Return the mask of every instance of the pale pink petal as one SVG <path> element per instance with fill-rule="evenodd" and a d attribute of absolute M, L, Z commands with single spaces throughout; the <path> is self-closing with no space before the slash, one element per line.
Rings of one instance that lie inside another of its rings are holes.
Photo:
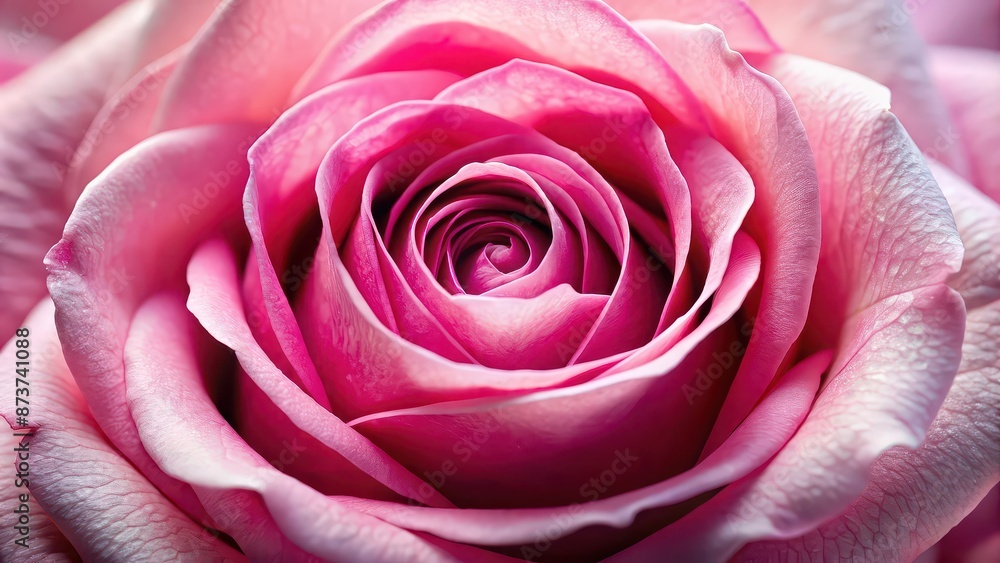
<path fill-rule="evenodd" d="M 766 560 L 768 552 L 789 550 L 803 554 L 820 551 L 829 559 L 862 559 L 910 561 L 932 545 L 974 508 L 1000 478 L 1000 411 L 996 408 L 1000 401 L 1000 303 L 996 291 L 986 298 L 971 280 L 995 289 L 1000 281 L 1000 261 L 995 243 L 1000 235 L 1000 206 L 987 199 L 952 173 L 940 168 L 934 172 L 955 212 L 959 231 L 976 257 L 966 261 L 959 275 L 967 295 L 979 296 L 977 305 L 967 298 L 969 309 L 962 352 L 962 362 L 954 382 L 922 445 L 915 450 L 899 449 L 886 452 L 872 467 L 872 479 L 863 493 L 842 515 L 804 536 L 784 542 L 748 546 L 741 555 L 751 560 Z M 999 523 L 994 505 L 993 528 Z M 873 432 L 885 432 L 884 427 L 875 426 Z"/>
<path fill-rule="evenodd" d="M 164 492 L 192 514 L 200 510 L 189 487 L 163 476 L 142 448 L 124 398 L 124 371 L 122 356 L 128 326 L 137 304 L 154 290 L 184 287 L 184 266 L 201 238 L 242 225 L 240 203 L 247 173 L 244 152 L 257 134 L 253 126 L 231 124 L 176 131 L 149 139 L 122 156 L 86 190 L 67 223 L 62 239 L 45 257 L 50 271 L 48 286 L 56 307 L 56 317 L 66 358 L 96 420 L 112 443 Z M 212 174 L 235 172 L 227 187 L 213 184 Z"/>
<path fill-rule="evenodd" d="M 771 34 L 785 50 L 859 72 L 888 87 L 892 92 L 892 108 L 922 151 L 939 146 L 937 159 L 964 173 L 967 166 L 966 158 L 959 146 L 947 143 L 951 128 L 949 117 L 942 101 L 932 82 L 926 66 L 924 47 L 905 11 L 923 2 L 904 0 L 868 0 L 846 1 L 812 0 L 750 0 L 749 4 L 760 17 Z"/>
<path fill-rule="evenodd" d="M 152 12 L 133 51 L 129 66 L 125 70 L 124 78 L 128 78 L 144 68 L 165 56 L 193 38 L 206 23 L 210 16 L 216 9 L 221 0 L 153 0 Z"/>
<path fill-rule="evenodd" d="M 1000 215 L 997 203 L 988 198 L 947 168 L 934 161 L 928 161 L 931 169 L 949 203 L 965 247 L 964 259 L 960 271 L 950 277 L 947 283 L 962 295 L 969 310 L 1000 300 L 1000 247 L 997 243 L 1000 238 Z"/>
<path fill-rule="evenodd" d="M 79 555 L 65 536 L 42 509 L 27 486 L 19 487 L 15 486 L 16 478 L 11 478 L 0 484 L 0 509 L 9 519 L 10 524 L 0 529 L 0 559 L 5 561 L 28 560 L 43 560 L 54 562 L 70 562 L 79 560 Z M 14 435 L 22 430 L 7 430 L 6 426 L 0 424 L 3 431 L 0 440 L 0 446 L 4 452 L 15 452 L 20 445 L 22 438 Z M 11 475 L 16 475 L 18 459 L 16 453 L 12 456 Z M 19 517 L 25 513 L 29 519 L 26 526 L 19 525 Z M 13 401 L 14 397 L 9 394 L 2 399 Z M 28 495 L 25 503 L 20 495 Z"/>
<path fill-rule="evenodd" d="M 209 533 L 175 506 L 105 438 L 93 418 L 62 356 L 53 321 L 54 306 L 46 299 L 31 314 L 25 324 L 30 331 L 31 368 L 29 373 L 30 405 L 29 423 L 35 435 L 25 439 L 30 449 L 30 490 L 39 505 L 66 536 L 80 556 L 87 560 L 149 559 L 153 560 L 202 559 L 246 561 L 242 555 Z M 14 388 L 13 384 L 3 391 L 4 418 L 14 421 Z M 0 355 L 6 364 L 14 365 L 15 341 L 11 340 Z"/>
<path fill-rule="evenodd" d="M 57 242 L 75 199 L 64 192 L 65 173 L 75 149 L 104 101 L 105 94 L 146 16 L 144 10 L 125 10 L 69 43 L 56 55 L 0 88 L 0 302 L 4 303 L 0 317 L 0 334 L 9 334 L 24 316 L 45 294 L 45 270 L 41 262 L 47 250 Z"/>
<path fill-rule="evenodd" d="M 884 90 L 859 76 L 796 57 L 780 55 L 759 66 L 779 78 L 797 102 L 803 94 L 822 93 L 823 104 L 803 105 L 803 116 L 817 157 L 824 211 L 824 244 L 813 310 L 816 322 L 843 328 L 825 337 L 810 329 L 811 342 L 838 345 L 830 377 L 800 431 L 766 468 L 755 476 L 730 487 L 679 522 L 641 544 L 629 556 L 660 550 L 668 557 L 726 559 L 748 541 L 794 538 L 841 514 L 866 486 L 875 460 L 892 446 L 918 447 L 943 400 L 958 365 L 965 322 L 962 298 L 942 283 L 957 267 L 962 255 L 950 210 L 920 155 L 884 105 Z"/>
<path fill-rule="evenodd" d="M 1000 201 L 1000 144 L 1000 105 L 996 102 L 1000 89 L 1000 53 L 993 51 L 940 47 L 931 49 L 931 74 L 946 102 L 955 126 L 941 141 L 942 145 L 955 144 L 963 146 L 969 158 L 970 167 L 967 174 L 963 174 L 971 183 L 996 201 Z M 939 159 L 937 147 L 924 149 L 928 156 Z"/>
<path fill-rule="evenodd" d="M 129 80 L 107 100 L 68 159 L 65 184 L 66 197 L 67 201 L 74 201 L 88 184 L 121 154 L 149 136 L 154 112 L 162 96 L 163 85 L 174 70 L 178 61 L 187 53 L 186 49 L 182 47 L 147 66 Z"/>
<path fill-rule="evenodd" d="M 768 34 L 758 17 L 743 0 L 710 0 L 695 2 L 688 0 L 605 0 L 611 7 L 631 21 L 650 19 L 667 20 L 690 24 L 710 24 L 719 28 L 725 33 L 728 44 L 735 50 L 742 52 L 758 52 L 767 53 L 781 50 Z"/>
<path fill-rule="evenodd" d="M 171 79 L 155 123 L 159 130 L 216 122 L 243 121 L 273 122 L 287 106 L 287 98 L 295 82 L 328 41 L 355 17 L 376 4 L 376 0 L 299 0 L 277 3 L 266 0 L 245 0 L 238 2 L 229 2 L 214 14 L 204 30 L 198 35 L 191 52 Z"/>

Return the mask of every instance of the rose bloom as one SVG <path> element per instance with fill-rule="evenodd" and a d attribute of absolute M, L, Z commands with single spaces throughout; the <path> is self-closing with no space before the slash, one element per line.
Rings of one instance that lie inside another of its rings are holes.
<path fill-rule="evenodd" d="M 0 327 L 5 337 L 0 409 L 8 423 L 0 559 L 114 561 L 800 561 L 994 561 L 1000 548 L 997 482 L 1000 475 L 1000 211 L 998 7 L 997 2 L 761 0 L 362 0 L 166 0 L 127 3 L 0 88 Z M 28 1 L 3 16 L 8 37 L 26 39 L 22 18 L 69 3 Z"/>

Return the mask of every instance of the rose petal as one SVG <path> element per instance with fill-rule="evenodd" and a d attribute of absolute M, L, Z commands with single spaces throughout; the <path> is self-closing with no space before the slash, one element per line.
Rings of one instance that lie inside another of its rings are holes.
<path fill-rule="evenodd" d="M 1000 49 L 1000 3 L 993 0 L 922 0 L 916 4 L 905 2 L 894 10 L 892 14 L 894 21 L 905 20 L 911 16 L 922 38 L 932 44 L 954 45 L 997 50 Z"/>
<path fill-rule="evenodd" d="M 206 329 L 218 340 L 235 351 L 241 364 L 251 378 L 281 411 L 287 414 L 296 426 L 318 439 L 327 447 L 339 453 L 369 475 L 404 497 L 412 498 L 422 482 L 366 439 L 318 404 L 292 383 L 273 365 L 253 338 L 245 319 L 239 298 L 235 258 L 225 244 L 215 241 L 202 246 L 191 261 L 188 272 L 188 279 L 191 289 L 188 306 Z M 436 505 L 449 506 L 449 502 L 438 494 L 427 501 Z"/>
<path fill-rule="evenodd" d="M 687 86 L 630 24 L 599 0 L 581 0 L 571 3 L 552 3 L 545 0 L 402 0 L 384 4 L 360 20 L 315 63 L 296 89 L 300 97 L 344 78 L 383 71 L 437 68 L 468 76 L 518 58 L 552 65 L 613 86 L 628 82 L 645 101 L 650 101 L 654 115 L 668 119 L 670 114 L 691 125 L 704 124 L 701 111 Z M 441 39 L 442 29 L 447 29 L 448 41 Z M 553 22 L 575 22 L 572 27 Z"/>
<path fill-rule="evenodd" d="M 57 241 L 75 198 L 67 197 L 63 190 L 64 175 L 73 151 L 102 104 L 105 94 L 147 14 L 146 10 L 135 8 L 121 11 L 94 29 L 78 37 L 57 54 L 0 89 L 0 245 L 0 300 L 5 304 L 0 314 L 0 334 L 9 334 L 25 315 L 45 294 L 45 272 L 41 260 L 47 250 Z"/>
<path fill-rule="evenodd" d="M 662 482 L 615 496 L 594 499 L 582 495 L 580 502 L 566 507 L 501 510 L 435 509 L 347 498 L 342 501 L 362 511 L 411 530 L 423 530 L 451 540 L 484 545 L 514 545 L 533 542 L 544 529 L 554 521 L 559 523 L 561 538 L 589 526 L 602 525 L 626 529 L 642 510 L 674 504 L 720 487 L 748 473 L 771 457 L 792 434 L 807 414 L 818 386 L 821 373 L 828 365 L 830 354 L 824 353 L 797 365 L 725 444 L 702 463 L 692 469 Z"/>
<path fill-rule="evenodd" d="M 6 561 L 25 560 L 39 560 L 47 556 L 52 561 L 78 561 L 80 556 L 69 541 L 43 510 L 27 486 L 15 487 L 16 477 L 6 480 L 0 487 L 0 509 L 5 515 L 10 515 L 11 524 L 0 529 L 0 558 Z M 16 452 L 23 438 L 13 435 L 17 432 L 27 432 L 31 429 L 7 431 L 4 427 L 3 435 L 0 439 L 0 446 L 5 452 Z M 23 506 L 27 506 L 29 525 L 24 527 L 29 531 L 23 534 L 18 528 L 19 512 L 24 512 Z M 16 475 L 17 453 L 15 453 L 12 474 Z M 4 400 L 14 401 L 14 397 L 8 393 Z M 22 502 L 21 495 L 28 495 L 28 502 Z M 14 412 L 5 412 L 4 417 L 11 416 Z M 24 542 L 27 546 L 23 546 L 15 541 Z M 32 437 L 27 442 L 32 443 Z"/>
<path fill-rule="evenodd" d="M 255 128 L 237 123 L 172 132 L 151 138 L 126 153 L 88 187 L 67 223 L 61 241 L 47 254 L 46 263 L 50 270 L 49 289 L 56 306 L 58 325 L 67 360 L 97 422 L 113 444 L 157 486 L 187 511 L 195 515 L 201 509 L 189 487 L 164 476 L 143 450 L 124 400 L 124 372 L 122 356 L 127 328 L 136 305 L 151 292 L 168 287 L 183 288 L 183 266 L 198 240 L 239 223 L 241 189 L 246 177 L 245 149 L 256 135 Z M 229 181 L 226 187 L 209 188 L 213 175 L 225 172 Z"/>
<path fill-rule="evenodd" d="M 777 41 L 788 51 L 859 72 L 891 89 L 893 97 L 893 110 L 921 149 L 927 150 L 941 145 L 937 158 L 957 170 L 964 172 L 968 166 L 960 147 L 947 143 L 950 129 L 949 119 L 941 99 L 932 84 L 926 65 L 924 49 L 905 11 L 911 4 L 902 0 L 860 0 L 851 2 L 818 0 L 750 0 L 751 6 Z"/>
<path fill-rule="evenodd" d="M 88 184 L 121 154 L 149 136 L 153 114 L 162 97 L 163 85 L 174 70 L 178 61 L 188 52 L 182 47 L 147 66 L 129 80 L 121 89 L 108 99 L 91 123 L 80 144 L 76 146 L 69 159 L 65 190 L 69 201 L 74 201 Z"/>
<path fill-rule="evenodd" d="M 243 556 L 207 532 L 182 512 L 108 442 L 91 416 L 62 356 L 53 321 L 53 304 L 46 299 L 32 313 L 25 324 L 30 331 L 30 422 L 35 435 L 26 439 L 30 450 L 30 493 L 52 521 L 62 530 L 77 552 L 88 561 L 146 557 L 156 560 L 172 560 L 184 558 L 245 561 Z M 15 422 L 13 389 L 13 384 L 3 391 L 4 417 Z M 13 339 L 0 354 L 6 365 L 13 365 L 15 347 Z M 32 542 L 37 541 L 35 526 L 35 513 L 32 517 Z M 18 560 L 25 554 L 18 551 Z"/>
<path fill-rule="evenodd" d="M 152 298 L 139 309 L 129 333 L 129 404 L 134 413 L 139 433 L 150 454 L 168 474 L 195 485 L 202 495 L 213 489 L 239 489 L 259 492 L 281 534 L 305 551 L 328 560 L 345 561 L 451 561 L 446 548 L 437 547 L 385 522 L 356 512 L 320 494 L 279 472 L 248 447 L 212 404 L 201 382 L 187 313 L 179 296 L 166 294 Z M 279 538 L 264 541 L 244 529 L 244 541 L 259 542 L 261 548 L 270 548 L 274 557 L 290 555 L 273 551 Z M 257 521 L 256 532 L 279 533 L 273 527 Z M 234 503 L 231 495 L 223 502 Z"/>
<path fill-rule="evenodd" d="M 754 332 L 765 336 L 750 344 L 709 445 L 710 450 L 741 421 L 780 370 L 780 365 L 805 323 L 819 247 L 821 221 L 816 173 L 803 126 L 790 99 L 778 83 L 754 69 L 728 47 L 720 31 L 708 26 L 695 27 L 667 22 L 648 22 L 638 25 L 697 94 L 706 108 L 714 136 L 740 161 L 750 174 L 756 189 L 755 199 L 747 220 L 747 232 L 762 241 L 763 266 L 761 295 L 756 310 L 749 309 L 755 316 Z"/>
<path fill-rule="evenodd" d="M 966 176 L 977 187 L 996 201 L 1000 201 L 1000 154 L 995 148 L 1000 145 L 1000 108 L 995 100 L 1000 88 L 1000 53 L 990 51 L 953 48 L 936 48 L 931 50 L 931 73 L 936 85 L 943 95 L 956 127 L 940 140 L 943 146 L 960 143 L 969 157 L 970 167 Z M 938 158 L 939 149 L 936 145 L 924 151 L 931 157 Z"/>
<path fill-rule="evenodd" d="M 735 50 L 742 52 L 755 52 L 766 53 L 777 52 L 781 49 L 768 34 L 758 17 L 743 0 L 711 0 L 700 2 L 692 2 L 688 0 L 604 0 L 615 10 L 631 21 L 649 19 L 669 20 L 689 24 L 710 24 L 721 29 L 724 33 L 728 44 Z"/>
<path fill-rule="evenodd" d="M 316 57 L 327 41 L 353 18 L 376 4 L 376 0 L 299 0 L 277 4 L 266 0 L 244 0 L 225 4 L 223 9 L 217 10 L 168 84 L 163 103 L 154 122 L 157 131 L 215 122 L 247 121 L 272 122 L 286 106 L 287 97 L 295 81 Z"/>
<path fill-rule="evenodd" d="M 271 357 L 282 366 L 287 363 L 304 383 L 304 389 L 323 404 L 329 405 L 312 361 L 303 345 L 303 338 L 282 285 L 291 282 L 298 288 L 308 276 L 313 264 L 291 263 L 289 253 L 298 233 L 283 226 L 308 222 L 309 214 L 315 214 L 315 193 L 309 181 L 315 176 L 317 165 L 329 147 L 361 119 L 375 111 L 400 100 L 430 98 L 457 78 L 449 73 L 432 71 L 387 73 L 350 80 L 331 86 L 303 101 L 287 112 L 255 143 L 248 154 L 251 170 L 244 201 L 246 224 L 253 242 L 256 265 L 249 267 L 245 283 L 248 295 L 260 295 L 262 299 L 250 301 L 261 321 L 254 324 L 254 332 Z"/>
<path fill-rule="evenodd" d="M 897 449 L 886 452 L 872 467 L 872 480 L 858 499 L 838 518 L 799 538 L 748 546 L 739 556 L 751 560 L 767 560 L 766 554 L 777 550 L 810 554 L 821 549 L 826 559 L 912 560 L 933 544 L 975 507 L 1000 478 L 1000 410 L 1000 327 L 1000 300 L 995 292 L 977 306 L 971 301 L 962 349 L 962 362 L 955 380 L 922 445 L 914 450 Z M 935 173 L 956 213 L 959 229 L 968 247 L 977 252 L 976 259 L 966 261 L 958 278 L 963 280 L 979 279 L 995 288 L 1000 280 L 1000 264 L 995 243 L 1000 227 L 1000 206 L 987 199 L 954 175 L 939 169 Z M 963 286 L 976 289 L 975 285 L 966 281 Z M 885 432 L 881 426 L 873 432 Z"/>

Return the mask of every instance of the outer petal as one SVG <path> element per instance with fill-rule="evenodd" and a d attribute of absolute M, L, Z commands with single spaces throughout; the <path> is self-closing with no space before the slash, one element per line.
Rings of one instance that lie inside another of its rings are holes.
<path fill-rule="evenodd" d="M 46 252 L 57 240 L 74 201 L 68 201 L 63 192 L 64 172 L 87 127 L 102 105 L 105 93 L 146 15 L 145 10 L 131 9 L 119 13 L 91 31 L 80 36 L 47 61 L 0 88 L 0 302 L 4 303 L 0 316 L 0 334 L 7 335 L 32 307 L 45 295 L 43 258 Z"/>
<path fill-rule="evenodd" d="M 60 528 L 82 557 L 88 560 L 145 559 L 163 561 L 183 559 L 234 561 L 245 561 L 244 557 L 189 518 L 167 499 L 107 441 L 92 418 L 61 354 L 53 320 L 53 304 L 47 299 L 31 313 L 26 325 L 30 330 L 31 369 L 29 373 L 30 405 L 29 422 L 35 434 L 22 441 L 30 450 L 30 492 L 56 525 Z M 14 385 L 9 385 L 3 391 L 4 417 L 13 421 Z M 13 365 L 15 348 L 12 340 L 0 355 L 6 365 Z"/>
<path fill-rule="evenodd" d="M 49 288 L 56 306 L 57 323 L 66 358 L 95 418 L 112 443 L 164 492 L 193 515 L 202 510 L 189 487 L 165 477 L 141 447 L 132 417 L 124 403 L 124 369 L 122 357 L 128 325 L 137 305 L 151 292 L 164 287 L 183 287 L 184 264 L 201 238 L 239 223 L 241 191 L 247 176 L 245 151 L 257 134 L 254 127 L 233 124 L 172 132 L 148 140 L 127 153 L 90 185 L 67 223 L 63 238 L 45 258 L 50 269 Z M 225 173 L 228 182 L 224 187 L 213 183 L 212 176 Z"/>
<path fill-rule="evenodd" d="M 615 10 L 630 20 L 659 19 L 691 24 L 707 23 L 718 27 L 725 33 L 728 43 L 736 50 L 743 52 L 756 52 L 767 53 L 780 51 L 780 48 L 768 34 L 760 20 L 743 0 L 710 0 L 699 2 L 694 2 L 687 0 L 604 0 Z"/>
<path fill-rule="evenodd" d="M 816 289 L 826 298 L 813 300 L 813 312 L 846 305 L 846 318 L 832 322 L 836 313 L 811 318 L 810 328 L 825 323 L 846 328 L 834 337 L 839 349 L 826 385 L 799 432 L 761 473 L 730 487 L 684 519 L 626 553 L 626 559 L 660 550 L 679 558 L 719 559 L 731 556 L 746 541 L 797 536 L 842 513 L 864 489 L 876 458 L 893 446 L 916 447 L 921 443 L 959 365 L 965 310 L 959 295 L 942 283 L 963 255 L 949 210 L 925 164 L 892 116 L 879 107 L 878 88 L 858 77 L 855 81 L 826 65 L 782 55 L 760 66 L 779 78 L 798 103 L 804 93 L 825 92 L 819 103 L 800 106 L 817 158 L 824 208 L 824 246 Z M 829 288 L 855 288 L 846 300 L 833 294 Z M 868 272 L 866 279 L 853 279 L 846 273 Z"/>
<path fill-rule="evenodd" d="M 784 542 L 750 545 L 740 554 L 750 560 L 768 560 L 775 551 L 791 550 L 810 560 L 820 553 L 827 559 L 910 561 L 932 545 L 969 513 L 1000 480 L 1000 352 L 1000 301 L 995 291 L 1000 281 L 1000 259 L 997 254 L 1000 240 L 1000 208 L 947 170 L 934 171 L 955 211 L 960 231 L 976 258 L 966 261 L 959 278 L 970 308 L 962 352 L 962 363 L 954 383 L 922 446 L 918 450 L 890 450 L 874 464 L 872 482 L 844 514 L 802 537 Z M 999 516 L 994 495 L 992 524 L 988 515 L 985 523 L 996 531 Z M 980 287 L 970 281 L 977 280 L 994 291 L 984 304 Z"/>
<path fill-rule="evenodd" d="M 30 493 L 27 487 L 15 487 L 15 479 L 7 479 L 1 485 L 0 510 L 5 516 L 7 525 L 0 529 L 0 559 L 7 561 L 24 560 L 40 560 L 44 557 L 48 557 L 47 562 L 79 561 L 79 555 L 63 534 L 39 505 L 34 495 Z M 22 505 L 27 505 L 30 522 L 28 528 L 27 549 L 13 542 L 25 538 L 16 527 L 19 515 L 15 510 L 23 510 Z M 5 453 L 14 451 L 19 446 L 21 438 L 1 425 L 0 446 Z M 19 495 L 29 494 L 28 502 L 22 504 Z M 14 397 L 4 397 L 12 401 Z"/>
<path fill-rule="evenodd" d="M 930 79 L 925 63 L 923 46 L 904 10 L 913 3 L 900 0 L 750 0 L 750 4 L 774 37 L 786 50 L 859 72 L 890 88 L 893 95 L 893 110 L 921 149 L 928 150 L 941 145 L 937 158 L 963 173 L 967 165 L 959 147 L 946 142 L 951 133 L 947 112 Z"/>
<path fill-rule="evenodd" d="M 1000 89 L 1000 53 L 993 51 L 953 48 L 934 48 L 931 52 L 931 72 L 937 86 L 943 95 L 955 125 L 951 135 L 942 139 L 942 143 L 958 144 L 963 147 L 969 158 L 970 169 L 965 176 L 974 185 L 995 200 L 1000 202 L 1000 141 L 1000 104 L 996 102 Z M 934 146 L 925 151 L 933 158 L 938 152 Z"/>
<path fill-rule="evenodd" d="M 276 3 L 268 0 L 226 0 L 197 39 L 192 51 L 172 79 L 157 121 L 160 130 L 207 123 L 246 120 L 272 122 L 285 107 L 288 95 L 295 82 L 328 41 L 355 17 L 376 4 L 376 0 L 300 0 Z"/>

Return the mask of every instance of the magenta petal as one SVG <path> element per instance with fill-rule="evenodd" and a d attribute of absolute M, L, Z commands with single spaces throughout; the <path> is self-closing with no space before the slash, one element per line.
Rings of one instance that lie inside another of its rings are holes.
<path fill-rule="evenodd" d="M 260 312 L 269 326 L 268 352 L 276 353 L 279 349 L 304 383 L 304 388 L 314 396 L 322 395 L 314 364 L 303 346 L 302 335 L 281 284 L 291 280 L 298 286 L 304 282 L 310 268 L 303 264 L 289 264 L 289 252 L 297 233 L 282 226 L 307 221 L 315 206 L 315 193 L 308 181 L 316 174 L 316 166 L 328 148 L 358 121 L 373 112 L 400 100 L 432 96 L 454 80 L 454 74 L 431 72 L 387 73 L 343 82 L 317 93 L 288 111 L 254 143 L 247 155 L 252 168 L 244 199 L 245 220 L 254 246 L 255 267 L 248 269 L 249 275 L 256 275 L 259 279 L 246 282 L 255 292 L 260 292 L 264 306 Z"/>

